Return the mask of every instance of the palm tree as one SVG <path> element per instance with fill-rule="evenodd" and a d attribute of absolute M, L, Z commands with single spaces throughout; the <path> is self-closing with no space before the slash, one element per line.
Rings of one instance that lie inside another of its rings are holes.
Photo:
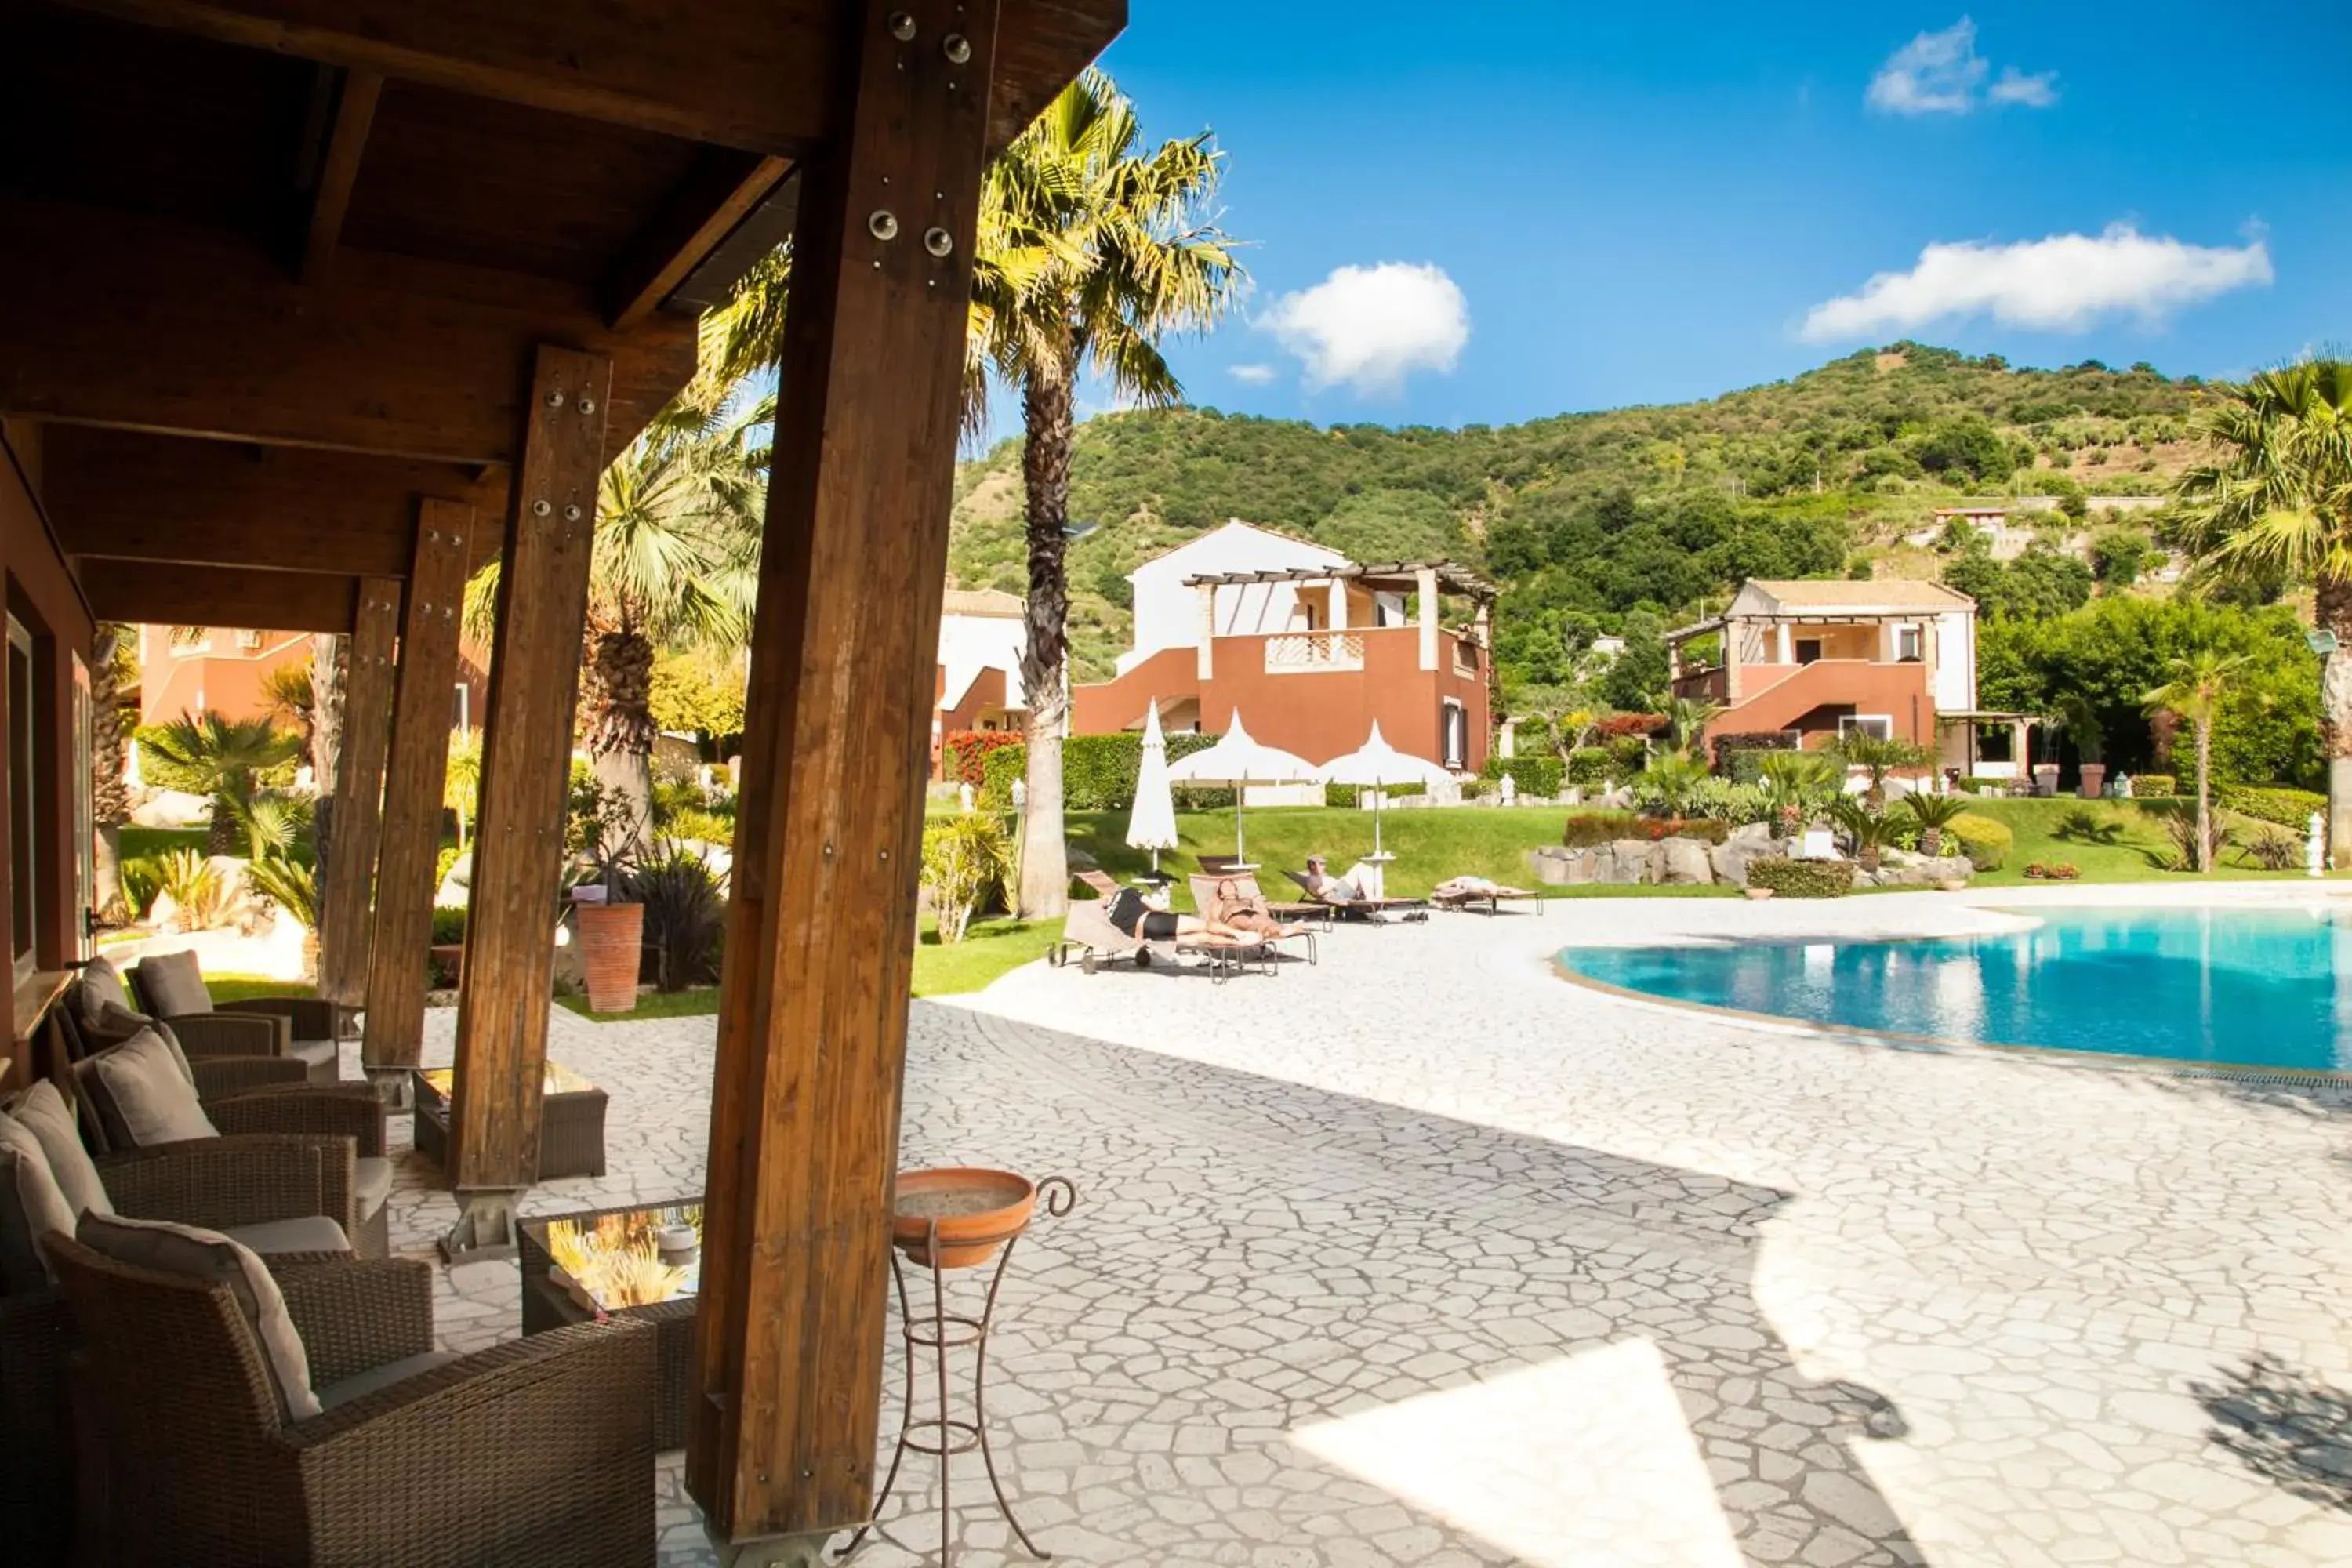
<path fill-rule="evenodd" d="M 1759 778 L 1778 831 L 1775 837 L 1794 837 L 1821 816 L 1841 794 L 1845 773 L 1837 761 L 1826 752 L 1775 749 L 1761 758 Z"/>
<path fill-rule="evenodd" d="M 1896 821 L 1863 801 L 1850 796 L 1840 796 L 1832 806 L 1832 817 L 1849 838 L 1859 869 L 1874 875 L 1880 868 L 1885 849 L 1895 847 L 1900 839 Z"/>
<path fill-rule="evenodd" d="M 2210 875 L 2213 858 L 2210 797 L 2210 755 L 2212 731 L 2220 706 L 2237 668 L 2246 661 L 2243 655 L 2224 656 L 2209 647 L 2170 660 L 2171 681 L 2145 694 L 2144 702 L 2150 710 L 2172 713 L 2192 726 L 2197 763 L 2195 869 Z"/>
<path fill-rule="evenodd" d="M 234 721 L 210 710 L 199 716 L 184 717 L 144 732 L 142 738 L 161 761 L 181 771 L 199 792 L 212 795 L 214 804 L 206 849 L 213 854 L 233 854 L 251 812 L 257 774 L 290 761 L 299 749 L 299 736 L 277 730 L 267 717 Z"/>
<path fill-rule="evenodd" d="M 2219 456 L 2182 473 L 2174 489 L 2186 520 L 2181 537 L 2199 564 L 2193 580 L 2284 576 L 2314 582 L 2317 625 L 2337 640 L 2322 667 L 2322 732 L 2329 760 L 2329 848 L 2336 864 L 2352 863 L 2352 360 L 2312 358 L 2256 375 L 2244 384 L 2218 384 L 2218 398 L 2199 413 L 2195 427 Z"/>
<path fill-rule="evenodd" d="M 1223 156 L 1205 133 L 1144 152 L 1133 107 L 1105 73 L 1090 69 L 1066 88 L 989 171 L 983 194 L 969 329 L 967 418 L 978 420 L 991 372 L 1021 393 L 1024 412 L 1028 587 L 1022 682 L 1027 704 L 1026 818 L 1018 903 L 1024 914 L 1052 917 L 1066 910 L 1068 881 L 1060 749 L 1067 712 L 1066 619 L 1069 479 L 1078 379 L 1088 371 L 1106 379 L 1121 400 L 1157 407 L 1179 402 L 1182 388 L 1158 346 L 1167 335 L 1211 327 L 1234 301 L 1244 279 L 1228 237 L 1202 214 L 1221 178 Z"/>
<path fill-rule="evenodd" d="M 1706 728 L 1722 710 L 1717 705 L 1695 698 L 1675 698 L 1668 706 L 1669 722 L 1677 748 L 1686 754 L 1702 761 L 1706 761 L 1702 749 Z"/>
<path fill-rule="evenodd" d="M 1966 798 L 1953 794 L 1940 795 L 1914 792 L 1905 797 L 1904 803 L 1918 826 L 1920 853 L 1931 858 L 1941 858 L 1943 834 L 1967 809 Z"/>
<path fill-rule="evenodd" d="M 124 901 L 120 871 L 120 829 L 130 818 L 131 804 L 125 775 L 121 693 L 127 685 L 137 683 L 136 629 L 124 622 L 99 622 L 95 629 L 91 679 L 91 800 L 96 834 L 94 900 L 100 916 L 110 921 L 121 913 Z"/>
<path fill-rule="evenodd" d="M 1849 768 L 1864 770 L 1867 782 L 1864 798 L 1873 813 L 1884 811 L 1886 780 L 1893 772 L 1920 768 L 1929 760 L 1926 750 L 1916 743 L 1895 737 L 1882 737 L 1857 728 L 1838 738 L 1833 753 Z"/>
<path fill-rule="evenodd" d="M 659 415 L 601 475 L 583 654 L 581 703 L 585 742 L 601 782 L 627 799 L 632 820 L 649 820 L 652 751 L 658 730 L 650 711 L 651 672 L 658 644 L 740 645 L 747 636 L 756 594 L 772 399 L 746 401 L 712 378 L 701 378 Z M 478 644 L 489 641 L 499 570 L 495 564 L 478 574 L 467 592 L 467 633 Z"/>

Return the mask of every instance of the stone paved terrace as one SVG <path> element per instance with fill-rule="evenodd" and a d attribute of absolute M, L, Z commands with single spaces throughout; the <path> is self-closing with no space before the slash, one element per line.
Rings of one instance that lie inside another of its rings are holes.
<path fill-rule="evenodd" d="M 1084 1204 L 1024 1243 L 1007 1289 L 992 1405 L 1014 1496 L 1034 1534 L 1065 1563 L 1129 1565 L 1617 1564 L 2344 1564 L 2352 1555 L 2352 1102 L 2334 1092 L 2064 1066 L 2015 1053 L 1932 1053 L 1638 1004 L 1567 984 L 1546 963 L 1559 945 L 1688 932 L 1857 933 L 1952 929 L 1983 918 L 1949 895 L 1895 895 L 1818 906 L 1661 900 L 1556 903 L 1545 915 L 1440 915 L 1425 925 L 1339 931 L 1319 964 L 1217 986 L 1192 973 L 1022 970 L 964 1005 L 915 1005 L 905 1143 L 908 1163 L 985 1163 L 1076 1177 Z M 597 1026 L 557 1011 L 552 1050 L 612 1092 L 609 1179 L 549 1183 L 531 1200 L 541 1212 L 695 1193 L 703 1155 L 711 1020 Z M 454 1270 L 439 1309 L 449 1343 L 468 1349 L 516 1331 L 514 1268 Z M 970 1458 L 955 1479 L 964 1563 L 1015 1562 Z M 395 1246 L 425 1249 L 453 1211 L 413 1155 L 397 1202 Z M 713 1562 L 672 1459 L 662 1472 L 665 1563 Z M 937 1524 L 908 1516 L 860 1562 L 920 1562 Z M 933 1461 L 916 1458 L 901 1491 L 922 1502 Z M 428 1047 L 446 1059 L 451 1016 L 437 1014 Z"/>

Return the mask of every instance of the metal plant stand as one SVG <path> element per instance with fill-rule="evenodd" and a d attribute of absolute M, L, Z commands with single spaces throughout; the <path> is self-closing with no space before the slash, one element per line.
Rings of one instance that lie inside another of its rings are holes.
<path fill-rule="evenodd" d="M 953 1562 L 950 1457 L 979 1450 L 999 1512 L 1030 1556 L 1048 1562 L 1052 1555 L 1035 1544 L 1012 1510 L 995 1465 L 986 1426 L 986 1355 L 1000 1290 L 1013 1250 L 1040 1208 L 1051 1218 L 1067 1215 L 1077 1202 L 1077 1190 L 1069 1179 L 1053 1175 L 1035 1184 L 1035 1207 L 1003 1237 L 978 1317 L 948 1310 L 945 1273 L 988 1264 L 985 1257 L 964 1263 L 942 1262 L 942 1250 L 957 1252 L 958 1241 L 951 1229 L 943 1238 L 940 1218 L 929 1220 L 920 1257 L 928 1259 L 932 1299 L 929 1313 L 919 1318 L 912 1308 L 906 1274 L 908 1260 L 903 1242 L 892 1247 L 891 1265 L 900 1311 L 905 1371 L 901 1431 L 874 1507 L 876 1521 L 861 1527 L 841 1551 L 846 1559 L 875 1531 L 909 1451 L 938 1457 L 940 1466 L 940 1565 L 946 1568 Z M 968 1345 L 974 1350 L 970 1419 L 951 1415 L 950 1352 Z M 915 1413 L 920 1352 L 929 1352 L 939 1412 L 919 1419 Z"/>

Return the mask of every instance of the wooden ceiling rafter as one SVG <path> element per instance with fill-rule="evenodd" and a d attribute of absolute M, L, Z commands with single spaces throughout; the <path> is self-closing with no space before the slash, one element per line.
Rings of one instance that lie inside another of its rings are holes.
<path fill-rule="evenodd" d="M 274 571 L 260 567 L 200 566 L 126 560 L 91 560 L 81 576 L 91 614 L 98 619 L 163 625 L 265 626 L 278 630 L 338 633 L 350 632 L 355 624 L 361 579 L 355 576 Z"/>
<path fill-rule="evenodd" d="M 791 160 L 714 148 L 653 223 L 633 243 L 605 289 L 608 324 L 615 331 L 628 331 L 661 307 L 729 236 L 778 190 L 793 167 Z"/>
<path fill-rule="evenodd" d="M 323 281 L 341 235 L 368 136 L 385 81 L 383 74 L 370 68 L 341 71 L 310 202 L 296 277 L 306 285 Z"/>

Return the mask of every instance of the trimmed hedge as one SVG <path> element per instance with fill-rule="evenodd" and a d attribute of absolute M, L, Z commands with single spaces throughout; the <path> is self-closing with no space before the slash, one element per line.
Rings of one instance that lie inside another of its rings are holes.
<path fill-rule="evenodd" d="M 1685 837 L 1717 845 L 1726 842 L 1731 831 L 1730 825 L 1719 820 L 1707 818 L 1642 817 L 1636 821 L 1637 837 L 1646 837 L 1654 842 L 1672 837 Z"/>
<path fill-rule="evenodd" d="M 1947 843 L 1956 843 L 1978 872 L 1999 869 L 2014 847 L 2014 835 L 2005 824 L 1975 813 L 1962 813 L 1943 829 Z"/>
<path fill-rule="evenodd" d="M 1069 811 L 1127 810 L 1132 807 L 1140 764 L 1141 735 L 1136 732 L 1071 736 L 1063 742 L 1064 806 Z M 991 810 L 1011 810 L 1013 780 L 1026 776 L 1026 746 L 1019 742 L 990 749 L 984 760 L 980 804 Z M 1233 790 L 1179 785 L 1173 790 L 1179 804 L 1207 809 L 1233 805 Z M 1218 736 L 1180 732 L 1165 736 L 1166 754 L 1171 762 L 1214 745 Z"/>
<path fill-rule="evenodd" d="M 1521 795 L 1555 796 L 1561 791 L 1567 765 L 1558 757 L 1548 755 L 1528 756 L 1523 755 L 1507 759 L 1490 755 L 1482 771 L 1482 778 L 1497 782 L 1507 776 L 1513 778 Z"/>
<path fill-rule="evenodd" d="M 1855 868 L 1851 861 L 1836 860 L 1798 859 L 1779 856 L 1756 858 L 1748 863 L 1748 886 L 1768 889 L 1780 897 L 1808 899 L 1838 898 L 1852 890 Z"/>
<path fill-rule="evenodd" d="M 1566 820 L 1561 841 L 1569 848 L 1593 847 L 1618 840 L 1645 837 L 1641 819 L 1631 811 L 1590 811 L 1571 814 Z"/>
<path fill-rule="evenodd" d="M 1360 797 L 1370 787 L 1338 784 L 1328 784 L 1324 786 L 1324 803 L 1327 807 L 1338 809 L 1353 809 L 1359 806 Z M 1389 800 L 1402 799 L 1425 793 L 1421 785 L 1402 784 L 1383 786 L 1383 792 Z M 1467 793 L 1469 786 L 1465 784 L 1465 798 L 1475 798 Z"/>
<path fill-rule="evenodd" d="M 1567 759 L 1564 776 L 1567 784 L 1582 790 L 1592 790 L 1605 787 L 1612 775 L 1612 757 L 1604 747 L 1585 747 L 1573 750 Z"/>
<path fill-rule="evenodd" d="M 1006 746 L 1023 744 L 1022 731 L 1014 730 L 982 731 L 963 731 L 948 734 L 943 743 L 943 773 L 949 780 L 980 788 L 985 782 L 985 761 L 991 753 Z"/>
<path fill-rule="evenodd" d="M 2176 795 L 2179 781 L 2175 775 L 2151 773 L 2132 775 L 2131 780 L 2134 798 L 2163 798 Z"/>
<path fill-rule="evenodd" d="M 1646 765 L 1650 752 L 1646 738 L 1639 733 L 1616 737 L 1606 742 L 1605 748 L 1611 761 L 1612 777 L 1623 778 L 1643 770 Z"/>
<path fill-rule="evenodd" d="M 1762 757 L 1772 751 L 1797 750 L 1797 739 L 1793 731 L 1776 731 L 1725 733 L 1710 737 L 1709 745 L 1714 773 L 1728 777 L 1734 784 L 1753 784 L 1760 780 Z"/>
<path fill-rule="evenodd" d="M 2325 795 L 2285 787 L 2262 787 L 2236 784 L 2221 784 L 2214 790 L 2214 804 L 2242 816 L 2304 832 L 2313 813 L 2326 816 L 2327 803 Z"/>

